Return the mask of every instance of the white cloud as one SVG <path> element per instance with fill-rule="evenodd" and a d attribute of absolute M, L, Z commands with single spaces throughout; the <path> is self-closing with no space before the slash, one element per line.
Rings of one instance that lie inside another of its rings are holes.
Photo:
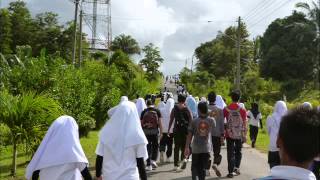
<path fill-rule="evenodd" d="M 244 20 L 249 19 L 248 27 L 252 37 L 263 34 L 264 30 L 274 19 L 289 15 L 294 9 L 294 4 L 300 0 L 292 0 L 278 9 L 278 7 L 288 0 L 111 0 L 112 4 L 112 14 L 113 18 L 112 23 L 113 33 L 113 37 L 122 33 L 128 34 L 134 37 L 139 42 L 141 47 L 151 42 L 161 48 L 161 54 L 165 60 L 161 68 L 165 74 L 169 74 L 178 73 L 185 64 L 186 57 L 191 59 L 194 49 L 202 43 L 210 40 L 214 38 L 219 30 L 223 30 L 230 25 L 236 25 L 236 18 L 239 16 L 245 16 L 249 13 L 254 15 Z M 66 22 L 72 20 L 74 12 L 72 3 L 68 0 L 26 0 L 28 6 L 34 14 L 46 11 L 53 11 L 59 14 L 61 22 Z M 262 7 L 256 13 L 252 13 L 259 3 Z M 2 6 L 8 5 L 8 1 L 2 3 Z M 190 66 L 190 59 L 187 65 Z M 135 56 L 139 59 L 143 57 Z M 210 24 L 206 21 L 212 21 Z"/>

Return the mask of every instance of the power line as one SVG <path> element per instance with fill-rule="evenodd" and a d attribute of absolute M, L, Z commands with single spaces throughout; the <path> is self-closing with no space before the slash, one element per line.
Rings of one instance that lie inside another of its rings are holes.
<path fill-rule="evenodd" d="M 248 22 L 256 20 L 260 16 L 272 9 L 275 6 L 273 5 L 277 6 L 276 3 L 280 1 L 276 0 L 271 0 L 273 1 L 269 1 L 263 5 L 260 9 L 256 9 L 258 10 L 254 13 L 250 15 L 252 16 L 246 18 L 247 23 Z"/>
<path fill-rule="evenodd" d="M 251 16 L 251 14 L 255 12 L 255 11 L 261 7 L 258 6 L 262 5 L 263 5 L 263 3 L 267 0 L 264 0 L 260 1 L 257 5 L 257 6 L 256 6 L 252 9 L 246 14 L 242 17 L 245 19 L 250 16 Z"/>
<path fill-rule="evenodd" d="M 263 20 L 271 15 L 275 12 L 277 11 L 287 4 L 291 1 L 293 0 L 288 0 L 286 1 L 279 6 L 277 6 L 279 7 L 275 9 L 265 16 L 261 18 L 257 21 L 255 21 L 251 26 L 250 24 L 250 28 L 251 28 L 262 22 L 262 20 Z"/>

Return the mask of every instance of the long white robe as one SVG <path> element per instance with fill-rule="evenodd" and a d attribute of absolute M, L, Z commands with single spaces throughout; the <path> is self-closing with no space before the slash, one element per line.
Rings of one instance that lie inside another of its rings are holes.
<path fill-rule="evenodd" d="M 127 101 L 122 101 L 117 107 L 111 118 L 105 125 L 100 132 L 100 136 L 96 152 L 97 155 L 103 156 L 103 166 L 102 173 L 103 179 L 108 180 L 139 180 L 139 176 L 137 166 L 136 158 L 143 158 L 145 161 L 148 157 L 146 146 L 148 142 L 145 136 L 140 123 L 140 119 L 138 115 L 136 107 L 134 103 Z"/>

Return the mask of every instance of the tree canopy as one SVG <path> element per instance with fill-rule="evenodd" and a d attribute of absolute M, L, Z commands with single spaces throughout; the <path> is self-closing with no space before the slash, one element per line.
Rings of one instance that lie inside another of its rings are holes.
<path fill-rule="evenodd" d="M 129 35 L 121 34 L 119 36 L 115 37 L 116 38 L 112 41 L 111 48 L 114 51 L 118 50 L 122 50 L 125 53 L 129 55 L 138 54 L 140 54 L 140 48 L 137 41 Z"/>

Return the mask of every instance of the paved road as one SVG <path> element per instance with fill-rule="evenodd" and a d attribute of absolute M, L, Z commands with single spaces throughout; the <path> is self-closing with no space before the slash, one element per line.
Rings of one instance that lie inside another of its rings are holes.
<path fill-rule="evenodd" d="M 243 152 L 243 157 L 242 162 L 240 168 L 241 172 L 241 176 L 236 176 L 232 179 L 239 180 L 248 180 L 266 176 L 268 174 L 269 168 L 267 162 L 267 155 L 263 154 L 252 148 L 247 145 L 244 145 Z M 191 162 L 189 162 L 187 168 L 182 172 L 177 173 L 173 171 L 173 163 L 161 165 L 155 170 L 148 172 L 149 178 L 151 180 L 191 180 Z M 222 173 L 222 177 L 220 178 L 217 177 L 212 169 L 210 171 L 210 176 L 205 179 L 209 180 L 222 179 L 226 179 L 227 171 L 226 149 L 224 146 L 222 149 L 222 154 L 223 158 L 220 167 L 219 167 Z"/>
<path fill-rule="evenodd" d="M 267 162 L 267 155 L 260 152 L 252 148 L 245 144 L 242 150 L 242 160 L 240 168 L 241 174 L 240 176 L 236 176 L 232 179 L 239 180 L 248 180 L 266 176 L 268 175 L 269 169 Z M 177 173 L 173 171 L 173 163 L 161 165 L 155 170 L 148 172 L 149 180 L 191 180 L 191 162 L 189 162 L 187 168 L 182 172 Z M 220 178 L 217 177 L 212 169 L 210 171 L 210 176 L 205 179 L 209 180 L 222 179 L 226 179 L 227 170 L 226 147 L 222 147 L 222 154 L 223 158 L 220 167 L 219 167 L 222 173 L 222 177 Z M 167 85 L 167 88 L 175 94 L 175 87 L 172 83 Z"/>

